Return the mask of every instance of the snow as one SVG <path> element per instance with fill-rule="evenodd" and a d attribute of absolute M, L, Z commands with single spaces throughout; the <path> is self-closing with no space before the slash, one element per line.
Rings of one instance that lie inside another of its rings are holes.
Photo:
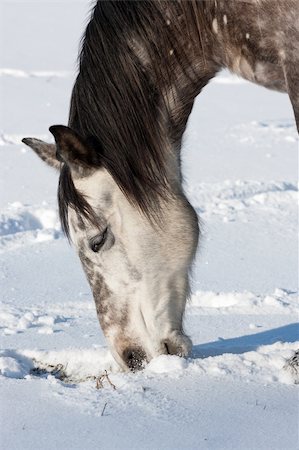
<path fill-rule="evenodd" d="M 2 22 L 1 27 L 0 78 L 1 92 L 0 135 L 1 174 L 0 181 L 0 333 L 1 339 L 0 362 L 0 447 L 10 449 L 81 449 L 103 448 L 114 449 L 298 449 L 298 390 L 296 373 L 284 365 L 299 347 L 298 324 L 298 195 L 298 138 L 288 97 L 256 86 L 223 72 L 198 97 L 188 124 L 182 155 L 186 193 L 202 219 L 202 240 L 192 272 L 192 294 L 186 309 L 185 327 L 194 344 L 190 358 L 161 355 L 135 374 L 121 372 L 108 349 L 98 323 L 92 297 L 78 259 L 62 234 L 58 218 L 56 200 L 57 174 L 46 166 L 20 142 L 22 137 L 32 136 L 52 142 L 48 128 L 52 124 L 67 122 L 68 106 L 74 76 L 78 43 L 88 16 L 89 4 L 86 0 L 52 2 L 23 0 L 0 3 Z"/>

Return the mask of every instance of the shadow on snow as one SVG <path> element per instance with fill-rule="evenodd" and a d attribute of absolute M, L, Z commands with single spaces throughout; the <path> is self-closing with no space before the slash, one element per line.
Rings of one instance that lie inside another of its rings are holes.
<path fill-rule="evenodd" d="M 217 356 L 228 353 L 239 354 L 251 351 L 255 351 L 260 346 L 273 344 L 277 342 L 285 342 L 292 343 L 299 340 L 299 323 L 293 323 L 288 325 L 254 334 L 227 339 L 220 339 L 217 341 L 211 342 L 204 344 L 193 345 L 192 356 L 194 358 L 206 358 L 212 356 Z"/>

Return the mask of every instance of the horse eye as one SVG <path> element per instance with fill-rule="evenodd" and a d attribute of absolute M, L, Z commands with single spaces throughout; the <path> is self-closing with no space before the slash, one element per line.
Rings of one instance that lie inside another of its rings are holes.
<path fill-rule="evenodd" d="M 106 240 L 108 231 L 108 227 L 106 227 L 106 229 L 101 234 L 97 235 L 90 240 L 89 245 L 91 250 L 96 253 L 101 249 L 104 244 Z"/>

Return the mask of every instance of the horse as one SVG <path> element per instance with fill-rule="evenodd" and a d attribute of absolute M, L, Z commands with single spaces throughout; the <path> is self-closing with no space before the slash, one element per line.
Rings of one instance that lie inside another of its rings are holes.
<path fill-rule="evenodd" d="M 223 67 L 250 81 L 269 88 L 288 93 L 294 112 L 296 123 L 299 129 L 299 0 L 179 0 L 105 1 L 95 3 L 81 44 L 78 73 L 71 96 L 68 126 L 56 125 L 49 128 L 55 139 L 55 145 L 32 138 L 22 139 L 42 160 L 59 171 L 58 197 L 59 211 L 63 231 L 75 247 L 92 290 L 99 321 L 112 353 L 124 370 L 138 370 L 154 357 L 163 354 L 187 356 L 193 344 L 183 329 L 183 317 L 187 299 L 190 293 L 189 276 L 200 235 L 199 220 L 183 191 L 180 156 L 183 134 L 196 96 Z"/>

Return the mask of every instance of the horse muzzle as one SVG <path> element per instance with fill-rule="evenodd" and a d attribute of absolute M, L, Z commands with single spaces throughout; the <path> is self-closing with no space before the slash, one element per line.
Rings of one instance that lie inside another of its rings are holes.
<path fill-rule="evenodd" d="M 130 343 L 121 349 L 123 350 L 117 349 L 116 359 L 124 370 L 128 369 L 134 372 L 142 370 L 149 361 L 155 357 L 163 354 L 176 355 L 183 357 L 186 357 L 190 353 L 192 346 L 191 340 L 183 334 L 176 332 L 172 332 L 168 337 L 159 342 L 159 344 L 153 351 L 146 351 L 142 345 L 138 345 Z"/>

